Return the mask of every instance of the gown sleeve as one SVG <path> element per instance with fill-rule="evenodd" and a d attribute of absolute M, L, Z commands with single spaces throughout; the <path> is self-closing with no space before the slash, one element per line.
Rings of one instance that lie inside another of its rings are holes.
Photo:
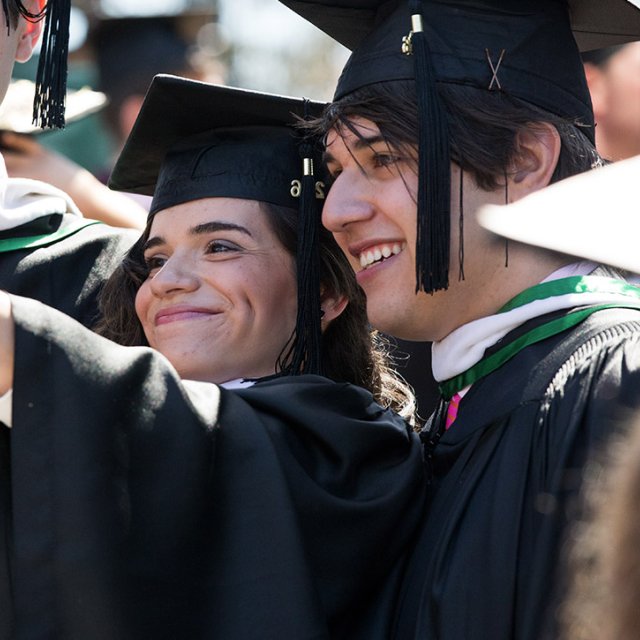
<path fill-rule="evenodd" d="M 376 611 L 381 592 L 393 599 L 385 585 L 401 567 L 421 514 L 424 489 L 419 441 L 399 418 L 377 406 L 366 391 L 315 377 L 279 379 L 239 391 L 225 391 L 212 384 L 181 381 L 166 359 L 149 349 L 120 347 L 86 330 L 62 314 L 31 300 L 12 297 L 16 334 L 16 349 L 12 431 L 3 429 L 0 440 L 0 607 L 13 613 L 0 624 L 0 638 L 120 639 L 147 638 L 232 639 L 357 637 L 364 616 Z M 380 638 L 388 621 L 380 619 Z"/>

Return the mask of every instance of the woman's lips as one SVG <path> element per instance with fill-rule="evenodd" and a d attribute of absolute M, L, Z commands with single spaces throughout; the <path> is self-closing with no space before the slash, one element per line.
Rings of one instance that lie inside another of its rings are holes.
<path fill-rule="evenodd" d="M 210 316 L 216 315 L 218 312 L 206 309 L 187 307 L 174 307 L 159 311 L 155 317 L 155 326 L 181 321 L 199 319 Z"/>

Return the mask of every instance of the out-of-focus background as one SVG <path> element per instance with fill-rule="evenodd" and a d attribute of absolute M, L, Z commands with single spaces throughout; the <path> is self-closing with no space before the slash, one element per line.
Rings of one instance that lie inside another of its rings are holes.
<path fill-rule="evenodd" d="M 101 177 L 105 177 L 134 119 L 145 89 L 155 73 L 172 73 L 213 82 L 277 93 L 329 100 L 338 76 L 349 52 L 275 0 L 86 0 L 73 0 L 68 84 L 71 91 L 86 87 L 106 94 L 107 106 L 100 109 L 100 95 L 70 93 L 67 128 L 61 132 L 35 132 L 39 142 L 64 154 Z M 14 130 L 30 132 L 31 89 L 23 89 L 24 100 L 16 87 L 13 101 L 10 94 L 0 116 L 0 128 L 6 128 L 7 117 Z M 15 66 L 14 78 L 34 79 L 38 61 L 35 56 L 29 63 Z"/>

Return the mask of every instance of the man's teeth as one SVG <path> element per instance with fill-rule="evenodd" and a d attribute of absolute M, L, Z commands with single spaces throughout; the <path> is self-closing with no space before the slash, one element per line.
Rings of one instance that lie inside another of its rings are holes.
<path fill-rule="evenodd" d="M 373 249 L 363 252 L 360 256 L 360 265 L 364 270 L 373 264 L 382 260 L 390 257 L 390 256 L 399 254 L 402 249 L 401 245 L 397 242 L 392 245 L 382 245 Z"/>

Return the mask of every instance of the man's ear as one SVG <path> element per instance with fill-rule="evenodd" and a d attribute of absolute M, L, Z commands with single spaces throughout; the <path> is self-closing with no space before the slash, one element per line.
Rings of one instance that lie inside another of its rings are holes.
<path fill-rule="evenodd" d="M 27 20 L 20 15 L 18 26 L 19 34 L 15 58 L 17 62 L 27 62 L 31 57 L 42 32 L 43 27 L 44 17 L 36 21 Z M 37 15 L 44 10 L 46 4 L 46 0 L 28 0 L 24 3 L 30 12 Z"/>
<path fill-rule="evenodd" d="M 548 185 L 557 165 L 561 148 L 561 141 L 558 131 L 552 124 L 543 122 L 537 123 L 530 128 L 520 132 L 517 137 L 517 153 L 514 162 L 515 166 L 509 176 L 509 200 L 513 201 L 521 198 Z"/>
<path fill-rule="evenodd" d="M 326 329 L 329 323 L 341 315 L 348 305 L 348 299 L 342 295 L 337 296 L 329 292 L 321 291 L 321 302 L 322 316 L 321 320 L 322 324 L 322 330 Z"/>

